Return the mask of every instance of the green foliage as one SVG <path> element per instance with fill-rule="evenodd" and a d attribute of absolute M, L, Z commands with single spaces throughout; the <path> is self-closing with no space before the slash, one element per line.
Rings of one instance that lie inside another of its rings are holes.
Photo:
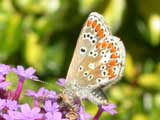
<path fill-rule="evenodd" d="M 123 120 L 159 120 L 160 102 L 160 6 L 159 8 L 160 1 L 156 0 L 149 1 L 139 0 L 111 0 L 107 1 L 103 0 L 69 0 L 71 1 L 63 0 L 0 0 L 0 63 L 7 63 L 13 65 L 21 64 L 27 66 L 32 66 L 36 68 L 40 79 L 45 80 L 49 84 L 41 84 L 27 81 L 26 88 L 36 89 L 43 86 L 47 87 L 49 89 L 59 90 L 55 82 L 60 77 L 65 77 L 69 66 L 79 33 L 88 15 L 91 11 L 96 11 L 103 14 L 114 34 L 122 39 L 126 48 L 127 55 L 126 58 L 126 67 L 123 79 L 118 83 L 106 91 L 109 100 L 117 104 L 118 115 L 110 116 L 104 113 L 102 120 L 116 120 L 114 119 Z M 86 109 L 92 114 L 95 114 L 96 106 L 90 103 L 85 102 Z M 16 76 L 11 74 L 7 79 L 14 77 L 15 82 L 16 80 Z M 16 87 L 16 82 L 12 85 Z"/>

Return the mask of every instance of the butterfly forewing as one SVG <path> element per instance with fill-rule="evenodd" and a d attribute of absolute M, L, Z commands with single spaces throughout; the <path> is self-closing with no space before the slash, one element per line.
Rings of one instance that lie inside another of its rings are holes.
<path fill-rule="evenodd" d="M 77 87 L 83 88 L 90 87 L 91 89 L 95 89 L 100 87 L 103 86 L 109 85 L 120 79 L 122 75 L 124 67 L 125 57 L 125 50 L 123 44 L 120 40 L 119 38 L 112 36 L 112 35 L 104 19 L 100 14 L 94 12 L 90 14 L 83 27 L 79 37 L 78 40 L 72 60 L 67 76 L 67 83 L 68 85 L 73 83 L 73 81 Z M 76 91 L 74 92 L 78 92 L 80 91 Z"/>
<path fill-rule="evenodd" d="M 88 62 L 93 60 L 93 61 L 95 60 L 90 57 L 88 57 L 89 52 L 92 53 L 91 51 L 96 45 L 100 40 L 104 39 L 104 36 L 108 36 L 112 34 L 111 33 L 104 20 L 102 16 L 99 14 L 95 12 L 91 13 L 85 23 L 83 28 L 82 29 L 79 37 L 78 40 L 74 53 L 71 64 L 70 65 L 69 70 L 67 76 L 67 82 L 73 82 L 71 81 L 80 76 L 79 75 L 78 73 L 77 75 L 77 71 L 82 68 L 80 68 L 80 67 L 83 62 L 84 61 L 88 61 Z M 82 70 L 84 68 L 83 66 Z"/>

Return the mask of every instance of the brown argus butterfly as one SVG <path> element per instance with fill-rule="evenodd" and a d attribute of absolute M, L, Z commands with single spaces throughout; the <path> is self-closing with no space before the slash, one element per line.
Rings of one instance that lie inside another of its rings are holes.
<path fill-rule="evenodd" d="M 71 63 L 69 69 L 66 80 L 65 92 L 71 101 L 75 100 L 77 98 L 90 100 L 93 103 L 99 105 L 106 105 L 107 101 L 102 89 L 104 87 L 108 87 L 119 80 L 122 76 L 124 70 L 125 60 L 125 49 L 123 44 L 118 37 L 113 36 L 110 31 L 103 17 L 99 14 L 95 12 L 92 12 L 89 16 L 86 22 L 83 27 L 79 37 Z"/>

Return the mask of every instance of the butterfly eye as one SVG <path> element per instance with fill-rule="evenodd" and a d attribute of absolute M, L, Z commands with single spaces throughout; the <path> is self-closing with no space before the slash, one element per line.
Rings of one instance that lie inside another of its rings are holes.
<path fill-rule="evenodd" d="M 81 47 L 80 50 L 80 54 L 85 54 L 87 50 L 85 47 Z"/>
<path fill-rule="evenodd" d="M 93 75 L 91 73 L 87 78 L 89 81 L 93 79 Z"/>
<path fill-rule="evenodd" d="M 88 70 L 87 72 L 86 70 L 83 74 L 84 77 L 87 77 L 89 74 Z"/>
<path fill-rule="evenodd" d="M 79 71 L 83 71 L 83 66 L 80 66 L 79 69 Z"/>

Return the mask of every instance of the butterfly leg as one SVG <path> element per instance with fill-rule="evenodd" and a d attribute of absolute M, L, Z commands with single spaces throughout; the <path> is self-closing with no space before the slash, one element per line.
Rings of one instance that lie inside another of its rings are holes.
<path fill-rule="evenodd" d="M 70 93 L 71 95 L 71 92 L 67 93 L 69 92 L 66 90 L 64 90 L 63 93 L 62 92 L 59 96 L 59 101 L 61 109 L 65 110 L 64 109 L 66 110 L 64 111 L 68 111 L 67 112 L 65 116 L 67 119 L 72 120 L 77 120 L 79 117 L 78 113 L 80 106 L 80 100 L 77 98 L 78 99 L 71 97 Z"/>

